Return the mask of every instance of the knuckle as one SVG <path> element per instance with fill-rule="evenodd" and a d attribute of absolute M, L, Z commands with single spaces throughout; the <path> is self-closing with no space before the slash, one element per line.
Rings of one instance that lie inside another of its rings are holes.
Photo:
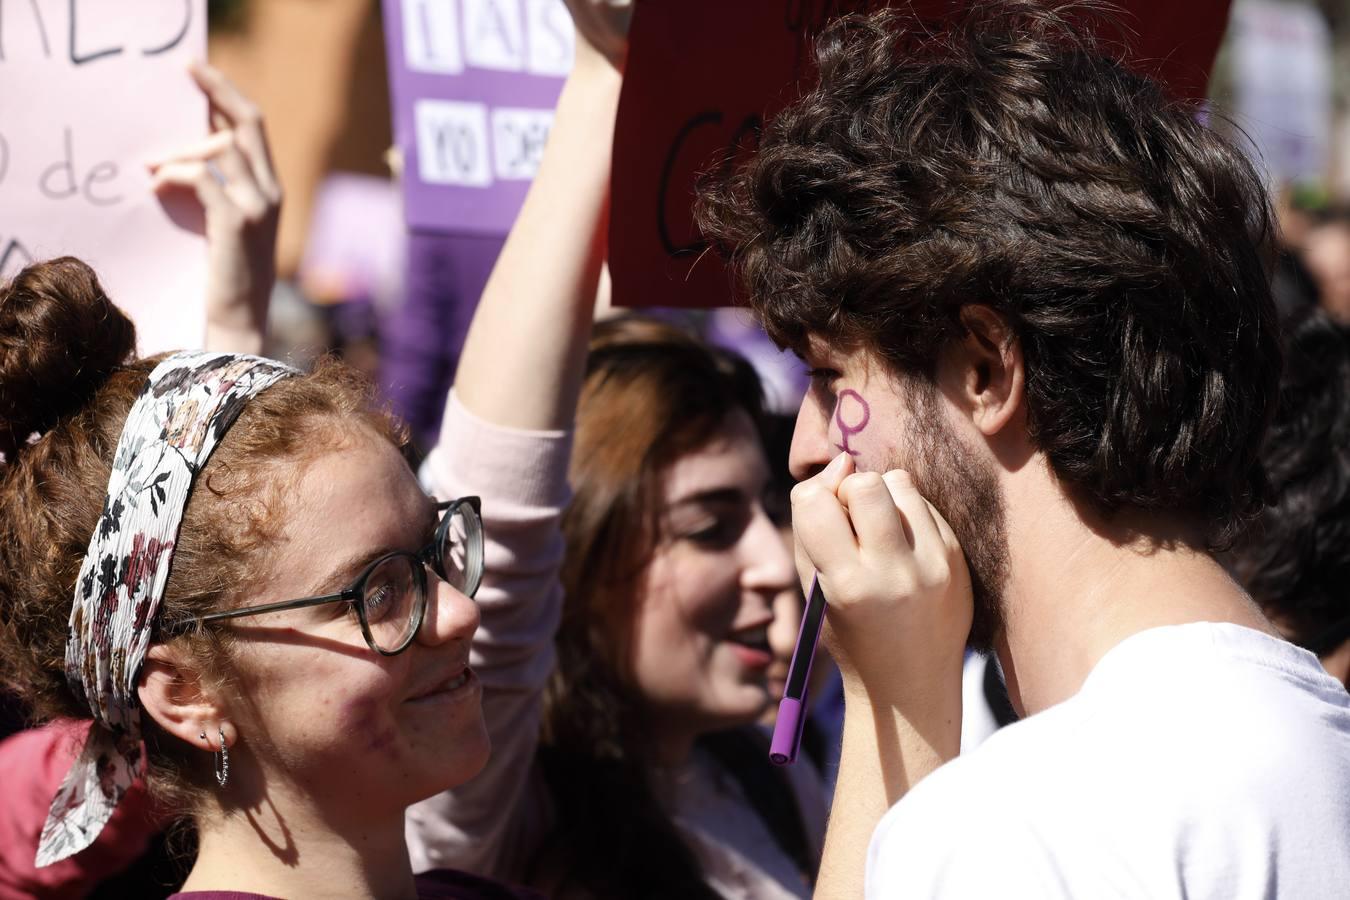
<path fill-rule="evenodd" d="M 804 505 L 809 504 L 817 500 L 824 491 L 820 486 L 812 481 L 804 481 L 794 486 L 791 491 L 791 501 L 793 505 Z"/>
<path fill-rule="evenodd" d="M 914 489 L 914 484 L 912 479 L 908 472 L 903 470 L 890 470 L 883 477 L 887 484 L 891 487 L 898 490 L 907 490 Z"/>
<path fill-rule="evenodd" d="M 874 490 L 885 486 L 880 475 L 876 472 L 869 471 L 853 473 L 847 477 L 846 483 L 851 483 L 855 489 L 865 491 Z"/>
<path fill-rule="evenodd" d="M 272 208 L 263 195 L 251 191 L 246 200 L 241 204 L 244 215 L 250 224 L 260 224 L 266 221 L 272 213 Z"/>
<path fill-rule="evenodd" d="M 873 472 L 860 472 L 848 475 L 841 483 L 839 493 L 842 498 L 856 500 L 875 494 L 880 490 L 884 490 L 884 484 L 878 474 Z"/>
<path fill-rule="evenodd" d="M 847 607 L 855 604 L 862 598 L 862 586 L 856 575 L 844 574 L 833 579 L 832 588 L 829 595 L 831 604 L 839 604 Z"/>

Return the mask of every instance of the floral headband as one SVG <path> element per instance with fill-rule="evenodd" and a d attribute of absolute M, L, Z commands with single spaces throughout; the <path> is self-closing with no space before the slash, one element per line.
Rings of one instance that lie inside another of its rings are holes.
<path fill-rule="evenodd" d="M 44 825 L 35 861 L 39 867 L 63 860 L 92 844 L 135 779 L 144 774 L 137 683 L 168 577 L 182 516 L 195 479 L 216 446 L 250 398 L 281 379 L 299 373 L 286 365 L 253 356 L 199 352 L 173 353 L 155 367 L 127 417 L 116 450 L 104 506 L 77 581 L 66 649 L 65 675 L 76 696 L 87 703 L 95 722 L 80 754 L 60 786 Z"/>

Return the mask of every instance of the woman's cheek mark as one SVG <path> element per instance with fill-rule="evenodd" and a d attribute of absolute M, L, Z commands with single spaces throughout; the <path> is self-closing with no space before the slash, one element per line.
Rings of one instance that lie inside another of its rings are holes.
<path fill-rule="evenodd" d="M 383 751 L 393 744 L 397 736 L 394 729 L 390 727 L 380 728 L 378 724 L 379 719 L 377 702 L 371 699 L 359 699 L 347 704 L 346 727 L 347 731 L 365 742 L 365 749 L 369 752 Z"/>
<path fill-rule="evenodd" d="M 835 423 L 840 433 L 840 441 L 836 446 L 844 452 L 856 457 L 859 453 L 850 446 L 850 439 L 865 430 L 870 420 L 870 408 L 865 399 L 857 392 L 851 389 L 845 389 L 839 393 L 835 409 Z"/>

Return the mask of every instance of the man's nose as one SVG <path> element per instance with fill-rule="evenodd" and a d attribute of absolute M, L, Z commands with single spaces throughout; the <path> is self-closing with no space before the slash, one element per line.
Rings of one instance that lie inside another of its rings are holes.
<path fill-rule="evenodd" d="M 802 401 L 796 421 L 789 456 L 789 468 L 793 477 L 799 481 L 812 477 L 828 464 L 838 451 L 829 441 L 830 411 L 825 409 L 820 399 L 812 392 L 808 392 Z"/>

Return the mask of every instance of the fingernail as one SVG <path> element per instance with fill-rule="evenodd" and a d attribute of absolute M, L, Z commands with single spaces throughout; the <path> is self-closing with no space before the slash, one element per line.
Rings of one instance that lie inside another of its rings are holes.
<path fill-rule="evenodd" d="M 831 474 L 837 473 L 843 466 L 847 458 L 847 454 L 841 451 L 829 464 L 825 470 Z"/>

